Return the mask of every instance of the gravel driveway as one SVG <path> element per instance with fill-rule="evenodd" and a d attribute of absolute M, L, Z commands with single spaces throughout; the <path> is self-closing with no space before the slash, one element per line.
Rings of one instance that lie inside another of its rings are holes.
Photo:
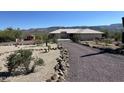
<path fill-rule="evenodd" d="M 69 50 L 70 58 L 70 68 L 68 74 L 68 76 L 66 80 L 70 82 L 117 82 L 124 81 L 124 56 L 112 54 L 106 53 L 96 49 L 91 48 L 81 45 L 80 45 L 73 43 L 65 42 L 61 44 Z"/>

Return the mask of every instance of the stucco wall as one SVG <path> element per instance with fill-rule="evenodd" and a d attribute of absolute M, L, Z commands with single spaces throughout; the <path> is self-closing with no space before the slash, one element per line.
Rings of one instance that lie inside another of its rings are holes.
<path fill-rule="evenodd" d="M 61 38 L 61 34 L 54 34 L 55 38 L 60 39 Z"/>
<path fill-rule="evenodd" d="M 77 34 L 73 36 L 76 37 L 80 40 L 92 40 L 97 38 L 101 38 L 103 36 L 100 34 Z"/>
<path fill-rule="evenodd" d="M 74 34 L 73 37 L 75 37 L 79 39 L 80 40 L 92 40 L 97 38 L 101 38 L 102 36 L 102 34 Z M 57 39 L 61 39 L 61 34 L 54 34 L 54 35 Z M 65 37 L 65 39 L 66 39 L 66 38 Z"/>

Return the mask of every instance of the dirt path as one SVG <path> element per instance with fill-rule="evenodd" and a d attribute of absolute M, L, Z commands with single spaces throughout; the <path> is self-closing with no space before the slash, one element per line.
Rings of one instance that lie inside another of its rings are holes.
<path fill-rule="evenodd" d="M 124 56 L 112 54 L 102 52 L 102 51 L 95 49 L 94 49 L 73 43 L 63 43 L 63 46 L 67 48 L 69 50 L 70 58 L 70 68 L 69 73 L 67 79 L 67 81 L 74 82 L 113 82 L 124 81 Z"/>

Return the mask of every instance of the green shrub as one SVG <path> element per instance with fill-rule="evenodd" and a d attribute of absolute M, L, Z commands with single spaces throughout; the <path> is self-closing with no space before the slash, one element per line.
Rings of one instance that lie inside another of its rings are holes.
<path fill-rule="evenodd" d="M 12 73 L 16 73 L 17 71 L 21 73 L 19 74 L 23 73 L 24 74 L 28 74 L 30 71 L 29 67 L 30 63 L 33 58 L 31 57 L 32 55 L 32 51 L 28 50 L 19 50 L 13 54 L 9 55 L 9 57 L 7 57 L 7 67 L 9 72 Z"/>
<path fill-rule="evenodd" d="M 36 61 L 36 65 L 42 66 L 43 64 L 44 66 L 44 60 L 40 58 Z"/>
<path fill-rule="evenodd" d="M 53 38 L 52 41 L 53 43 L 57 43 L 57 39 L 55 38 Z"/>
<path fill-rule="evenodd" d="M 18 38 L 21 38 L 22 36 L 22 32 L 18 29 L 7 28 L 7 29 L 0 31 L 0 42 L 6 42 L 15 41 L 17 37 Z"/>
<path fill-rule="evenodd" d="M 108 44 L 112 44 L 112 41 L 108 39 L 107 39 L 105 40 L 104 40 L 106 47 Z"/>

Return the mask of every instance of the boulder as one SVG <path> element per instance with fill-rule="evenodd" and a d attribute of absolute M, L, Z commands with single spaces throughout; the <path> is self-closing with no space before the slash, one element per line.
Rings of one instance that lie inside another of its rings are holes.
<path fill-rule="evenodd" d="M 70 67 L 69 63 L 66 63 L 66 67 L 69 68 Z"/>
<path fill-rule="evenodd" d="M 63 54 L 59 56 L 61 57 L 59 58 L 64 59 L 64 55 Z"/>
<path fill-rule="evenodd" d="M 65 78 L 62 76 L 60 76 L 57 81 L 57 82 L 61 82 L 65 81 Z"/>
<path fill-rule="evenodd" d="M 51 80 L 57 80 L 58 79 L 58 75 L 55 73 L 52 77 L 51 75 Z"/>
<path fill-rule="evenodd" d="M 64 76 L 64 75 L 63 71 L 59 69 L 59 71 L 58 75 L 63 76 Z"/>
<path fill-rule="evenodd" d="M 55 59 L 58 61 L 56 62 L 61 62 L 63 60 L 59 58 Z"/>
<path fill-rule="evenodd" d="M 63 71 L 66 69 L 65 63 L 61 62 L 60 64 L 59 62 L 59 69 Z"/>
<path fill-rule="evenodd" d="M 60 67 L 59 64 L 56 64 L 56 66 L 54 68 L 55 71 L 58 71 Z"/>

